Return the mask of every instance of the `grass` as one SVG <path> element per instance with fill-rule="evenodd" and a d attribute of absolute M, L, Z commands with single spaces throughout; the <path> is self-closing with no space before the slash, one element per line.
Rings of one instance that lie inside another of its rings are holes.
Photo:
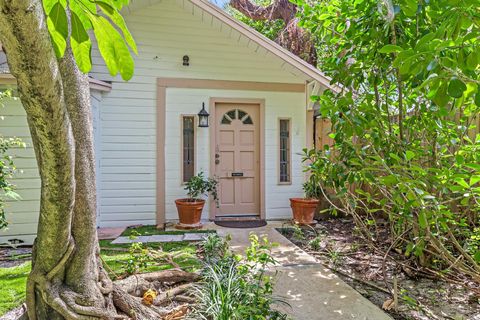
<path fill-rule="evenodd" d="M 145 259 L 146 265 L 139 268 L 138 271 L 140 273 L 157 271 L 169 269 L 176 267 L 169 261 L 169 258 L 182 269 L 186 271 L 196 271 L 202 266 L 196 255 L 197 247 L 189 242 L 172 242 L 170 243 L 153 243 L 143 244 L 143 248 L 150 249 L 145 254 L 139 253 L 140 259 Z M 126 267 L 130 260 L 132 260 L 132 256 L 129 251 L 130 244 L 113 244 L 108 240 L 100 240 L 101 251 L 101 255 L 111 278 L 114 279 L 121 277 L 126 276 Z M 159 253 L 160 257 L 152 257 L 151 254 Z M 126 251 L 118 251 L 118 249 L 123 249 Z"/>
<path fill-rule="evenodd" d="M 25 299 L 25 294 L 26 280 L 31 268 L 31 262 L 26 262 L 18 266 L 9 268 L 0 268 L 0 316 L 22 304 Z"/>
<path fill-rule="evenodd" d="M 155 225 L 143 225 L 145 226 L 131 227 L 127 228 L 121 235 L 124 236 L 128 236 L 135 235 L 139 236 L 160 235 L 164 234 L 169 235 L 182 235 L 186 233 L 214 233 L 214 230 L 191 230 L 185 231 L 177 230 L 169 231 L 165 231 L 157 229 Z"/>
<path fill-rule="evenodd" d="M 174 263 L 179 265 L 184 271 L 193 271 L 197 270 L 202 266 L 199 260 L 196 256 L 197 247 L 193 244 L 188 242 L 173 242 L 169 243 L 148 243 L 143 246 L 150 249 L 145 256 L 141 257 L 146 259 L 146 266 L 138 269 L 138 273 L 156 271 L 170 269 L 174 267 L 166 257 L 155 258 L 150 255 L 153 252 L 168 253 L 172 259 Z M 26 262 L 16 267 L 8 268 L 0 268 L 0 317 L 9 311 L 21 305 L 25 300 L 25 290 L 27 277 L 31 269 L 31 262 Z M 101 256 L 111 277 L 114 281 L 118 277 L 122 277 L 127 276 L 126 267 L 128 263 L 132 258 L 129 252 L 130 244 L 112 244 L 110 240 L 100 240 Z M 152 231 L 150 226 L 142 227 L 142 232 Z"/>

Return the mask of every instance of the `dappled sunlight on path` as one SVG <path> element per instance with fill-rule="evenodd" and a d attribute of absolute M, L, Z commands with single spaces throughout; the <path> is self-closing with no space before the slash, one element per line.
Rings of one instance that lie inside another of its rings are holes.
<path fill-rule="evenodd" d="M 288 302 L 289 306 L 279 304 L 278 309 L 287 313 L 295 320 L 330 320 L 351 319 L 374 320 L 392 320 L 389 316 L 341 280 L 330 270 L 317 262 L 314 258 L 282 236 L 282 235 L 274 229 L 282 226 L 279 224 L 270 223 L 265 227 L 254 229 L 228 229 L 212 225 L 212 229 L 216 229 L 219 235 L 224 236 L 230 234 L 232 238 L 231 246 L 234 251 L 242 253 L 249 244 L 248 236 L 252 231 L 259 236 L 266 235 L 270 241 L 279 244 L 273 249 L 272 254 L 279 263 L 271 268 L 271 272 L 277 274 L 277 280 L 275 290 L 275 294 Z"/>

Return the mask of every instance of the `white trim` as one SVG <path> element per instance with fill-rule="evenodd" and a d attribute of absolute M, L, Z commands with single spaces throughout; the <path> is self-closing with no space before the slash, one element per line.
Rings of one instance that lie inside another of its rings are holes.
<path fill-rule="evenodd" d="M 110 83 L 92 78 L 88 77 L 91 91 L 92 90 L 96 90 L 102 92 L 109 92 L 112 90 L 112 86 Z M 16 86 L 17 82 L 14 76 L 10 73 L 0 73 L 0 84 L 12 84 Z"/>

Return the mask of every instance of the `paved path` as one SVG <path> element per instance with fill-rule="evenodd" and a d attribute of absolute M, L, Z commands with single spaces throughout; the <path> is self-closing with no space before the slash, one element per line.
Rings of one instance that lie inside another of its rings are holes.
<path fill-rule="evenodd" d="M 311 256 L 296 246 L 274 229 L 280 225 L 270 224 L 263 228 L 251 229 L 240 229 L 224 228 L 211 224 L 204 228 L 211 229 L 216 229 L 219 235 L 224 236 L 230 234 L 232 238 L 231 244 L 234 251 L 241 252 L 249 245 L 248 237 L 251 231 L 259 235 L 267 235 L 269 240 L 280 245 L 273 250 L 273 255 L 280 263 L 272 269 L 278 272 L 275 290 L 276 295 L 284 297 L 291 307 L 278 307 L 290 315 L 295 320 L 337 320 L 350 319 L 373 320 L 393 320 L 389 316 L 340 279 L 331 271 L 319 263 Z"/>

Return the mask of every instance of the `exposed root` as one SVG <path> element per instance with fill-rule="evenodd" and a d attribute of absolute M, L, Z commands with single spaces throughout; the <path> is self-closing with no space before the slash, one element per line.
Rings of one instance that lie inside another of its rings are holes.
<path fill-rule="evenodd" d="M 105 300 L 104 304 L 95 301 L 91 301 L 81 294 L 70 289 L 61 282 L 61 275 L 75 247 L 73 240 L 71 240 L 64 255 L 53 269 L 45 274 L 34 267 L 27 282 L 27 309 L 29 320 L 37 320 L 36 300 L 36 291 L 41 293 L 41 299 L 54 310 L 64 318 L 68 320 L 80 320 L 103 319 L 107 320 L 124 319 L 144 320 L 161 319 L 176 319 L 180 314 L 184 314 L 188 308 L 186 304 L 193 303 L 193 298 L 182 296 L 178 301 L 174 298 L 184 293 L 192 286 L 191 282 L 198 280 L 200 275 L 177 269 L 134 275 L 113 283 L 101 266 L 98 275 L 98 282 L 91 284 L 97 286 Z M 140 297 L 149 289 L 153 289 L 159 293 L 152 306 L 145 306 Z M 161 307 L 169 302 L 173 303 L 173 308 Z M 179 283 L 184 284 L 172 288 L 172 285 Z"/>
<path fill-rule="evenodd" d="M 168 290 L 157 296 L 158 297 L 154 300 L 153 304 L 157 306 L 163 305 L 167 302 L 171 301 L 171 300 L 176 298 L 176 296 L 177 296 L 184 293 L 193 287 L 191 283 L 187 283 L 173 288 Z"/>

